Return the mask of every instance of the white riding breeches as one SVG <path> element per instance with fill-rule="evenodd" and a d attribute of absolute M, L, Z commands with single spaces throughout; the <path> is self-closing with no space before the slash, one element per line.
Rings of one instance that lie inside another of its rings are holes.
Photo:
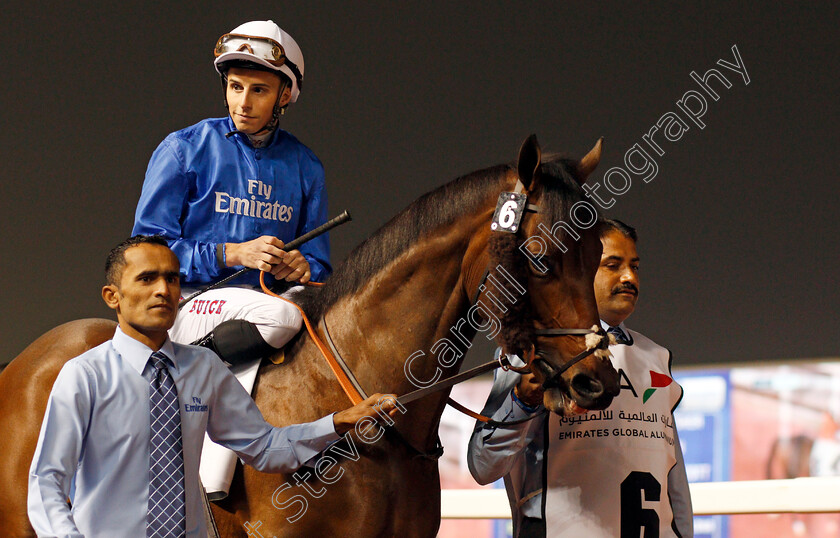
<path fill-rule="evenodd" d="M 299 331 L 302 325 L 302 318 L 296 307 L 283 300 L 249 288 L 230 287 L 211 290 L 200 295 L 181 308 L 175 322 L 168 334 L 173 342 L 189 344 L 206 335 L 222 322 L 237 319 L 249 321 L 256 326 L 264 340 L 274 348 L 280 348 Z M 301 288 L 296 287 L 283 295 L 285 297 Z"/>
<path fill-rule="evenodd" d="M 280 349 L 300 330 L 303 318 L 295 306 L 277 298 L 252 289 L 232 287 L 210 290 L 192 300 L 181 309 L 169 334 L 171 340 L 178 343 L 189 344 L 208 334 L 222 322 L 238 319 L 249 321 L 256 326 L 264 340 L 271 346 Z M 203 485 L 210 499 L 226 497 L 235 469 L 237 459 L 235 453 L 213 442 L 205 435 L 199 471 Z M 231 371 L 250 394 L 253 388 L 261 360 L 232 366 Z M 300 289 L 296 287 L 286 293 L 284 297 Z"/>

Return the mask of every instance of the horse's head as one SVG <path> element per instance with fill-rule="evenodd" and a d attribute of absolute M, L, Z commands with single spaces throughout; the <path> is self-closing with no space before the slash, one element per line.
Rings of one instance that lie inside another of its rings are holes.
<path fill-rule="evenodd" d="M 505 271 L 518 282 L 527 282 L 526 292 L 507 312 L 499 311 L 503 327 L 497 339 L 506 353 L 515 353 L 524 358 L 534 357 L 529 366 L 545 389 L 544 403 L 549 410 L 559 414 L 570 414 L 586 409 L 604 409 L 619 392 L 617 373 L 607 358 L 605 333 L 601 332 L 593 285 L 602 249 L 597 229 L 598 211 L 585 198 L 582 185 L 600 161 L 601 141 L 580 161 L 555 157 L 543 158 L 536 137 L 532 135 L 522 144 L 515 178 L 511 172 L 510 183 L 519 182 L 514 190 L 523 192 L 534 207 L 524 213 L 516 233 L 494 232 L 490 239 L 491 271 Z M 599 332 L 585 331 L 595 327 Z"/>

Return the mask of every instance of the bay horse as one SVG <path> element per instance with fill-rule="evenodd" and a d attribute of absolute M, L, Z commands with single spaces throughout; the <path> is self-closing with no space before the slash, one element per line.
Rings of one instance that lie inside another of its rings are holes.
<path fill-rule="evenodd" d="M 593 221 L 576 229 L 567 224 L 575 221 L 574 208 L 586 203 L 581 185 L 600 161 L 601 141 L 580 161 L 554 156 L 544 158 L 534 135 L 524 141 L 516 165 L 500 165 L 463 176 L 419 198 L 355 249 L 320 289 L 304 291 L 298 298 L 323 339 L 326 325 L 335 347 L 366 392 L 405 394 L 440 377 L 456 374 L 475 333 L 494 338 L 507 352 L 536 356 L 534 372 L 547 387 L 544 404 L 556 414 L 606 408 L 618 392 L 618 376 L 608 359 L 590 355 L 562 371 L 563 365 L 588 348 L 581 335 L 543 335 L 546 329 L 593 327 L 599 323 L 593 283 L 602 247 Z M 212 507 L 221 536 L 364 536 L 434 537 L 440 525 L 440 497 L 438 425 L 449 391 L 443 390 L 407 404 L 388 431 L 372 442 L 358 431 L 328 449 L 315 466 L 287 475 L 263 474 L 249 467 L 237 469 L 229 496 Z M 50 331 L 23 351 L 0 376 L 0 430 L 6 433 L 0 440 L 0 526 L 6 535 L 32 535 L 26 515 L 27 475 L 51 385 L 65 361 L 110 338 L 116 324 L 102 320 L 80 320 Z M 264 360 L 253 396 L 268 422 L 279 425 L 310 421 L 350 405 L 309 334 L 302 332 L 286 347 L 283 365 Z M 501 193 L 515 191 L 526 193 L 532 211 L 525 211 L 515 233 L 490 230 Z"/>

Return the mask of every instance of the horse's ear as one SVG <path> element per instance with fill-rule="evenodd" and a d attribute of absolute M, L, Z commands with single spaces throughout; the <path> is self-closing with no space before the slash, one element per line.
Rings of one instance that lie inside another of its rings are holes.
<path fill-rule="evenodd" d="M 581 185 L 584 184 L 589 175 L 593 172 L 599 163 L 601 158 L 603 137 L 600 137 L 593 148 L 589 152 L 589 153 L 580 160 L 576 167 L 575 174 L 576 178 Z"/>
<path fill-rule="evenodd" d="M 531 183 L 540 164 L 541 160 L 541 149 L 535 134 L 532 134 L 524 141 L 519 152 L 518 165 L 518 172 L 519 178 L 526 189 L 530 188 Z"/>

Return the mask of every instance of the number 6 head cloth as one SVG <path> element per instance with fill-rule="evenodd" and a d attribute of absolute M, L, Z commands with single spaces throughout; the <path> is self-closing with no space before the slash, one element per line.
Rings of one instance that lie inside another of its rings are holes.
<path fill-rule="evenodd" d="M 491 230 L 514 233 L 518 230 L 521 219 L 526 207 L 527 199 L 527 195 L 523 193 L 507 192 L 500 193 L 491 224 Z"/>

